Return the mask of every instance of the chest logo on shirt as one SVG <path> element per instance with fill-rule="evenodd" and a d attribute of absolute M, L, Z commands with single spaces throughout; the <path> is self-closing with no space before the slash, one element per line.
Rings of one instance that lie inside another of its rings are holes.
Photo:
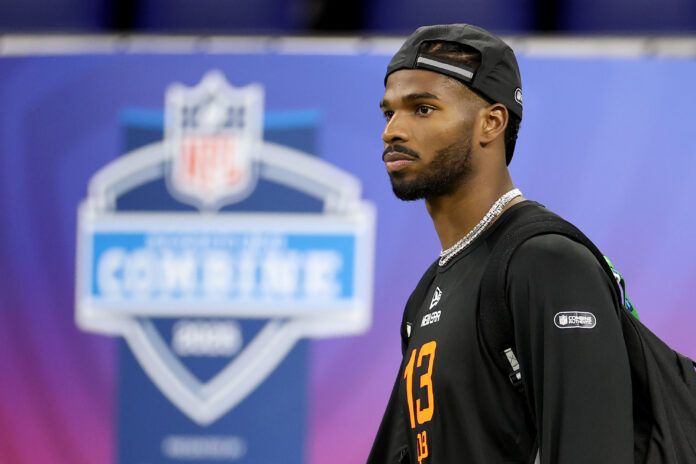
<path fill-rule="evenodd" d="M 431 309 L 435 307 L 439 302 L 441 298 L 442 294 L 441 288 L 437 287 L 436 288 L 431 301 L 429 309 Z"/>
<path fill-rule="evenodd" d="M 438 310 L 427 314 L 423 317 L 422 321 L 421 326 L 422 327 L 438 322 L 440 319 L 441 311 Z"/>
<path fill-rule="evenodd" d="M 583 312 L 571 311 L 569 312 L 559 312 L 554 317 L 554 323 L 559 329 L 576 328 L 590 329 L 596 327 L 597 319 L 591 312 Z"/>

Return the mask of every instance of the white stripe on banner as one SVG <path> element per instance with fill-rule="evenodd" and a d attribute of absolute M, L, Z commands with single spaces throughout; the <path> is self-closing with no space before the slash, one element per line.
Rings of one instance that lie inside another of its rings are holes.
<path fill-rule="evenodd" d="M 373 37 L 351 36 L 326 39 L 318 37 L 182 35 L 178 36 L 154 35 L 150 36 L 132 35 L 84 35 L 62 34 L 46 35 L 16 34 L 0 34 L 0 57 L 13 56 L 69 55 L 80 54 L 183 54 L 242 54 L 269 53 L 289 55 L 371 55 L 391 57 L 400 47 L 406 37 Z M 696 58 L 696 35 L 688 35 L 668 37 L 630 36 L 597 37 L 593 36 L 555 37 L 542 37 L 530 35 L 503 36 L 518 56 L 543 57 L 611 57 L 624 58 L 643 57 Z"/>

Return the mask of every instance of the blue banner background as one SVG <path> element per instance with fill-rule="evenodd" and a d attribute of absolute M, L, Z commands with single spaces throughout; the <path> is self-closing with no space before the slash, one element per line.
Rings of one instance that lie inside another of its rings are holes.
<path fill-rule="evenodd" d="M 118 340 L 118 416 L 116 436 L 118 441 L 116 462 L 120 464 L 143 463 L 173 464 L 192 460 L 201 464 L 220 462 L 235 462 L 251 464 L 265 462 L 301 463 L 306 461 L 305 446 L 307 431 L 307 341 L 300 341 L 265 381 L 238 405 L 210 424 L 197 424 L 179 410 L 157 389 L 125 342 Z M 318 117 L 316 112 L 301 111 L 296 113 L 266 114 L 265 139 L 277 143 L 283 142 L 294 148 L 315 152 Z M 225 208 L 225 210 L 245 211 L 259 210 L 258 204 L 272 205 L 272 212 L 319 212 L 319 205 L 315 199 L 269 182 L 261 181 L 248 199 Z M 117 199 L 117 211 L 177 211 L 184 207 L 171 197 L 162 178 L 145 184 L 125 193 Z M 130 110 L 120 119 L 124 125 L 125 153 L 162 138 L 161 119 L 152 112 L 147 120 L 137 116 L 145 114 Z M 183 366 L 201 382 L 208 382 L 242 353 L 236 352 L 225 356 L 177 356 Z M 182 442 L 182 438 L 194 443 L 209 439 L 224 444 L 206 448 L 227 448 L 223 458 L 206 452 L 178 455 L 165 445 L 169 442 Z M 239 326 L 242 340 L 247 343 L 262 331 L 266 321 L 258 319 L 226 320 Z M 171 348 L 172 318 L 151 318 L 151 338 L 165 340 Z M 185 321 L 207 321 L 189 317 L 178 319 Z M 133 241 L 131 236 L 126 236 L 126 243 Z"/>
<path fill-rule="evenodd" d="M 258 81 L 266 87 L 266 110 L 317 109 L 320 113 L 316 154 L 361 178 L 365 196 L 379 207 L 373 326 L 364 336 L 309 342 L 302 348 L 307 359 L 306 402 L 299 405 L 307 414 L 304 454 L 308 463 L 347 463 L 363 462 L 377 427 L 399 360 L 398 326 L 404 301 L 427 265 L 437 256 L 439 246 L 423 204 L 394 200 L 380 159 L 382 118 L 378 107 L 388 55 L 335 55 L 248 53 L 235 55 L 147 55 L 29 56 L 0 58 L 0 205 L 1 211 L 0 271 L 5 278 L 0 286 L 0 388 L 0 461 L 19 464 L 42 462 L 73 464 L 115 463 L 116 424 L 125 411 L 116 400 L 118 391 L 132 386 L 119 383 L 119 342 L 77 330 L 74 321 L 74 278 L 76 207 L 85 194 L 89 177 L 124 151 L 120 120 L 124 108 L 143 107 L 161 112 L 166 87 L 173 81 L 196 84 L 208 69 L 221 69 L 236 86 Z M 689 58 L 590 58 L 538 57 L 522 54 L 520 60 L 524 81 L 525 114 L 517 151 L 511 167 L 514 179 L 527 197 L 538 200 L 577 224 L 609 255 L 628 280 L 629 292 L 645 323 L 678 350 L 695 358 L 696 247 L 696 218 L 691 193 L 696 173 L 696 140 L 693 136 L 693 109 L 696 105 L 696 62 Z M 151 390 L 151 401 L 166 401 Z M 275 419 L 270 413 L 258 424 Z"/>

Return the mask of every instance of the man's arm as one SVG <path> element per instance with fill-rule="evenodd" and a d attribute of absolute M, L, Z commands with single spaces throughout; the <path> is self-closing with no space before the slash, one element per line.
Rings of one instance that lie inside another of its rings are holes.
<path fill-rule="evenodd" d="M 592 253 L 583 246 L 561 235 L 545 235 L 530 239 L 517 250 L 510 263 L 508 274 L 508 299 L 515 323 L 515 336 L 525 391 L 536 423 L 542 464 L 633 464 L 633 432 L 630 370 L 619 319 L 616 313 L 611 282 Z"/>

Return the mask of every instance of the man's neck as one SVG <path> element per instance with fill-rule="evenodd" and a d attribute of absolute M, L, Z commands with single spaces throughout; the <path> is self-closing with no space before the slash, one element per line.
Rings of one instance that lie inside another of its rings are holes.
<path fill-rule="evenodd" d="M 475 227 L 482 219 L 494 203 L 503 195 L 514 188 L 510 176 L 505 171 L 505 175 L 498 179 L 491 179 L 487 182 L 479 182 L 475 179 L 465 181 L 456 191 L 449 195 L 426 199 L 426 205 L 441 243 L 442 249 L 448 249 Z M 521 196 L 508 203 L 507 208 L 524 200 Z"/>

